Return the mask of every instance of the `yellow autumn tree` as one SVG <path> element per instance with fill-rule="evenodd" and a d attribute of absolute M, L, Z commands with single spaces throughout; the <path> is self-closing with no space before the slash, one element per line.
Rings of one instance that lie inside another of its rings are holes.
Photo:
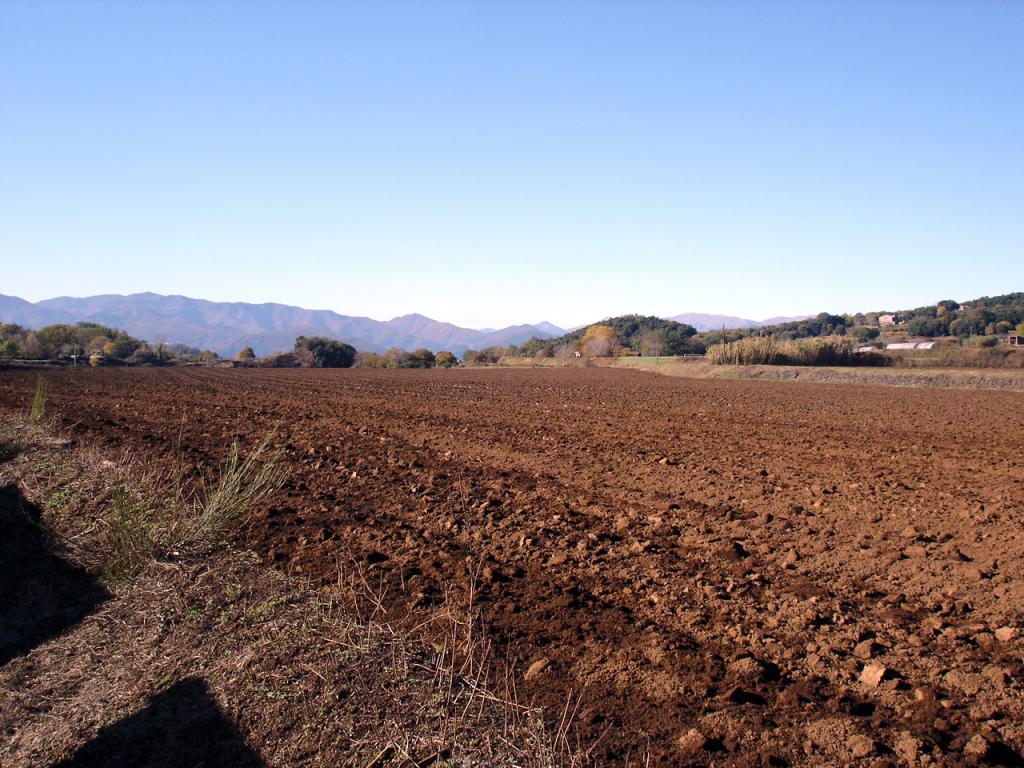
<path fill-rule="evenodd" d="M 587 357 L 598 357 L 611 356 L 617 353 L 619 345 L 613 329 L 606 325 L 593 325 L 587 329 L 580 343 L 581 350 Z"/>
<path fill-rule="evenodd" d="M 437 367 L 447 368 L 458 365 L 458 360 L 452 352 L 448 351 L 439 351 L 435 357 L 435 363 Z"/>

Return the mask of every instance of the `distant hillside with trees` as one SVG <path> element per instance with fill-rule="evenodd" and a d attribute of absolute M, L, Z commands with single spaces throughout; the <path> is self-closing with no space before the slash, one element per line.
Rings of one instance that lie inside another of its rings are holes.
<path fill-rule="evenodd" d="M 205 362 L 219 359 L 216 353 L 173 343 L 152 344 L 132 336 L 119 329 L 92 322 L 52 324 L 36 330 L 16 324 L 0 324 L 0 360 L 65 361 L 89 362 L 95 364 L 159 365 L 190 361 Z"/>
<path fill-rule="evenodd" d="M 692 326 L 652 316 L 628 315 L 611 318 L 550 339 L 533 339 L 514 347 L 467 350 L 463 360 L 468 364 L 494 364 L 504 356 L 568 358 L 578 354 L 588 357 L 616 356 L 626 354 L 674 356 L 705 351 L 754 337 L 774 339 L 777 343 L 833 340 L 824 345 L 798 347 L 777 347 L 785 352 L 773 355 L 779 359 L 823 359 L 852 361 L 853 350 L 859 345 L 871 345 L 886 331 L 924 337 L 955 337 L 965 346 L 980 347 L 997 345 L 999 336 L 1015 332 L 1024 335 L 1024 293 L 1012 293 L 961 303 L 949 299 L 909 310 L 843 314 L 821 313 L 815 316 L 760 326 L 698 332 Z M 730 352 L 738 355 L 746 348 L 732 347 Z M 718 357 L 726 354 L 719 348 Z"/>
<path fill-rule="evenodd" d="M 91 322 L 53 324 L 36 330 L 15 324 L 0 324 L 0 362 L 27 362 L 70 363 L 97 365 L 175 365 L 203 363 L 230 363 L 213 352 L 174 343 L 153 344 L 130 335 L 119 329 Z M 382 354 L 358 351 L 351 345 L 339 340 L 321 336 L 297 336 L 291 350 L 258 356 L 250 345 L 243 346 L 233 357 L 233 364 L 246 367 L 289 368 L 346 368 L 350 367 L 411 368 L 451 367 L 460 363 L 452 351 L 433 352 L 423 347 L 411 352 L 395 347 Z"/>
<path fill-rule="evenodd" d="M 809 319 L 754 328 L 729 329 L 702 334 L 701 338 L 708 345 L 737 340 L 751 336 L 774 336 L 786 340 L 853 334 L 858 341 L 868 341 L 879 336 L 878 329 L 886 326 L 883 320 L 887 318 L 891 323 L 889 327 L 898 328 L 913 336 L 929 337 L 957 337 L 961 338 L 993 336 L 1015 332 L 1024 333 L 1024 293 L 1019 292 L 991 297 L 983 297 L 962 303 L 951 300 L 940 301 L 935 304 L 905 310 L 872 312 L 838 315 L 823 313 Z"/>
<path fill-rule="evenodd" d="M 704 351 L 703 343 L 697 338 L 697 330 L 689 325 L 654 316 L 646 316 L 633 314 L 615 317 L 580 328 L 553 339 L 532 339 L 510 350 L 508 354 L 523 357 L 560 357 L 578 351 L 583 355 L 597 357 L 632 353 L 642 355 L 680 355 Z"/>
<path fill-rule="evenodd" d="M 948 299 L 933 305 L 895 313 L 897 321 L 907 326 L 907 331 L 914 335 L 929 337 L 956 336 L 960 337 L 1000 335 L 1013 332 L 1024 323 L 1024 293 L 1013 293 L 994 297 L 984 297 L 962 304 Z M 1024 334 L 1024 326 L 1019 330 Z"/>

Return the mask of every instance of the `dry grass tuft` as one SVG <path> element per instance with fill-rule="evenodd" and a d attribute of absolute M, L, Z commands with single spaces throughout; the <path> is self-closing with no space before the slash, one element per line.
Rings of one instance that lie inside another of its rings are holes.
<path fill-rule="evenodd" d="M 220 543 L 223 534 L 279 491 L 287 479 L 288 475 L 283 446 L 274 446 L 277 434 L 272 432 L 262 439 L 245 458 L 241 458 L 238 440 L 233 441 L 224 465 L 216 479 L 208 477 L 203 481 L 202 498 L 197 514 L 177 530 L 176 546 L 187 547 L 199 544 L 214 545 Z"/>
<path fill-rule="evenodd" d="M 23 421 L 0 421 L 0 462 L 12 460 L 23 453 L 30 453 L 34 471 L 30 481 L 45 487 L 45 507 L 58 528 L 65 533 L 57 549 L 61 557 L 99 578 L 107 587 L 128 583 L 155 561 L 208 554 L 243 517 L 275 494 L 288 477 L 282 448 L 274 446 L 275 434 L 269 434 L 244 458 L 237 443 L 233 443 L 220 474 L 207 476 L 198 491 L 182 488 L 178 468 L 141 467 L 127 457 L 115 463 L 91 448 L 75 449 L 73 462 L 57 449 L 66 443 L 47 434 L 41 425 Z"/>
<path fill-rule="evenodd" d="M 157 545 L 153 524 L 154 513 L 147 508 L 136 495 L 119 483 L 112 489 L 111 496 L 113 511 L 107 542 L 107 551 L 102 559 L 102 581 L 109 586 L 124 582 L 137 576 L 152 561 Z"/>
<path fill-rule="evenodd" d="M 33 424 L 37 424 L 42 421 L 45 414 L 47 387 L 46 381 L 41 375 L 37 379 L 36 387 L 30 407 L 29 422 Z"/>

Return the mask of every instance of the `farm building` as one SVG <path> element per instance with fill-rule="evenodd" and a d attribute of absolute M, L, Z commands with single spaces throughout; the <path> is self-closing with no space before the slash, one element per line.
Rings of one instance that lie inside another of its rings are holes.
<path fill-rule="evenodd" d="M 938 342 L 931 341 L 927 342 L 906 342 L 890 343 L 885 346 L 886 349 L 900 350 L 921 349 L 923 350 L 936 348 Z"/>
<path fill-rule="evenodd" d="M 893 326 L 898 324 L 897 316 L 892 314 L 887 314 L 883 315 L 879 315 L 878 322 L 880 326 Z"/>
<path fill-rule="evenodd" d="M 1007 337 L 1007 344 L 1012 347 L 1024 348 L 1024 336 L 1016 334 L 1012 334 Z"/>

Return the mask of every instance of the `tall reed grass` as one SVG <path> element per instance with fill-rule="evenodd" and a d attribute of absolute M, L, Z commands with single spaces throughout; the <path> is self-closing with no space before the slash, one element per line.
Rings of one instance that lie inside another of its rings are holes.
<path fill-rule="evenodd" d="M 761 337 L 748 337 L 736 341 L 710 346 L 705 357 L 711 363 L 723 365 L 805 365 L 814 366 L 870 364 L 869 360 L 858 355 L 854 340 L 843 337 L 828 337 L 786 340 L 771 336 Z"/>

